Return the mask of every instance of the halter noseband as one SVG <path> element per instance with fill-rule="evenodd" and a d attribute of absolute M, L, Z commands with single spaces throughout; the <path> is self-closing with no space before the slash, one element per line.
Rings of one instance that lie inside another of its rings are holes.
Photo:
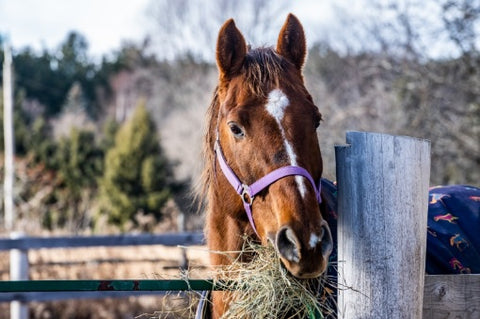
<path fill-rule="evenodd" d="M 222 171 L 224 175 L 240 197 L 241 197 L 248 219 L 253 229 L 257 235 L 259 237 L 252 215 L 252 206 L 255 195 L 256 195 L 271 184 L 287 176 L 297 175 L 305 177 L 311 184 L 314 190 L 317 201 L 321 204 L 321 182 L 320 180 L 317 186 L 312 177 L 306 169 L 298 166 L 285 166 L 274 170 L 250 185 L 247 185 L 241 182 L 226 161 L 219 142 L 218 133 L 215 143 L 214 150 Z"/>

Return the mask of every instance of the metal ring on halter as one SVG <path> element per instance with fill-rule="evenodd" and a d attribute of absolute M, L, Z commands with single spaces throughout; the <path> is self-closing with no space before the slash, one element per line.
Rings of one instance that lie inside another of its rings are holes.
<path fill-rule="evenodd" d="M 248 185 L 244 184 L 241 185 L 242 189 L 241 198 L 244 204 L 246 204 L 251 206 L 253 202 L 254 196 L 251 195 L 250 189 Z"/>

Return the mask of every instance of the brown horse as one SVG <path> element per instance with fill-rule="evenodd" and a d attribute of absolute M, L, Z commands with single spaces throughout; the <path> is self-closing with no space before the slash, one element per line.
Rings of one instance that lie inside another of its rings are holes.
<path fill-rule="evenodd" d="M 208 205 L 206 230 L 208 247 L 211 251 L 211 265 L 228 265 L 242 248 L 246 235 L 264 245 L 273 244 L 285 268 L 294 276 L 300 278 L 316 278 L 325 272 L 333 244 L 330 230 L 322 215 L 319 185 L 322 172 L 322 160 L 316 130 L 322 118 L 304 84 L 302 70 L 306 55 L 306 43 L 302 25 L 294 15 L 290 14 L 280 32 L 276 48 L 261 48 L 250 50 L 232 19 L 226 21 L 219 32 L 216 53 L 219 76 L 219 82 L 207 115 L 207 130 L 204 149 L 206 162 L 203 185 L 206 189 Z M 227 307 L 221 292 L 213 292 L 212 297 L 212 318 L 219 318 L 225 312 Z M 219 251 L 230 252 L 231 256 L 215 253 Z"/>

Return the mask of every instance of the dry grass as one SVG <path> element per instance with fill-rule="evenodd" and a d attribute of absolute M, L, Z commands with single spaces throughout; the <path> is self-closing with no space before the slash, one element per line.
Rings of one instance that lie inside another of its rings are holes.
<path fill-rule="evenodd" d="M 252 314 L 257 318 L 324 318 L 332 313 L 332 309 L 328 306 L 327 299 L 331 292 L 327 287 L 326 278 L 307 280 L 300 280 L 290 275 L 286 269 L 282 266 L 275 249 L 271 246 L 262 246 L 246 241 L 242 254 L 253 254 L 253 261 L 246 263 L 236 260 L 229 266 L 221 267 L 215 270 L 215 278 L 223 279 L 217 283 L 224 290 L 231 291 L 233 295 L 229 310 L 223 317 L 224 319 L 243 318 L 251 318 Z"/>

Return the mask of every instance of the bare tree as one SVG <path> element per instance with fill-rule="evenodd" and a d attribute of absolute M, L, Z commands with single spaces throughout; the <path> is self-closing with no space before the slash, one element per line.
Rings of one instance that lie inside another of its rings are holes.
<path fill-rule="evenodd" d="M 440 1 L 442 8 L 442 18 L 446 30 L 450 38 L 453 42 L 460 50 L 464 54 L 471 52 L 480 50 L 479 36 L 478 34 L 480 26 L 480 0 L 445 0 Z"/>
<path fill-rule="evenodd" d="M 480 1 L 458 0 L 423 1 L 416 0 L 387 1 L 371 1 L 349 26 L 349 30 L 356 35 L 355 41 L 361 45 L 353 45 L 354 50 L 333 60 L 335 67 L 323 64 L 323 70 L 333 75 L 334 86 L 328 85 L 332 78 L 324 78 L 327 84 L 327 94 L 334 94 L 330 101 L 334 106 L 331 114 L 326 113 L 326 122 L 331 119 L 337 122 L 333 128 L 378 130 L 396 134 L 403 134 L 426 138 L 432 140 L 432 169 L 431 180 L 433 184 L 469 183 L 477 185 L 480 178 L 480 55 L 478 46 L 480 42 Z M 346 7 L 342 14 L 349 16 Z M 336 70 L 341 76 L 329 70 Z M 333 58 L 327 54 L 325 58 Z"/>
<path fill-rule="evenodd" d="M 163 0 L 159 1 L 152 1 L 148 7 L 147 15 L 152 23 L 151 37 L 156 44 L 156 53 L 163 58 L 172 59 L 178 56 L 189 54 L 202 60 L 213 61 L 217 31 L 228 18 L 234 18 L 243 31 L 246 39 L 256 45 L 262 45 L 266 43 L 271 43 L 271 39 L 275 38 L 271 32 L 278 30 L 286 14 L 289 5 L 288 1 L 249 0 L 241 1 L 217 0 L 180 0 L 176 1 Z"/>

